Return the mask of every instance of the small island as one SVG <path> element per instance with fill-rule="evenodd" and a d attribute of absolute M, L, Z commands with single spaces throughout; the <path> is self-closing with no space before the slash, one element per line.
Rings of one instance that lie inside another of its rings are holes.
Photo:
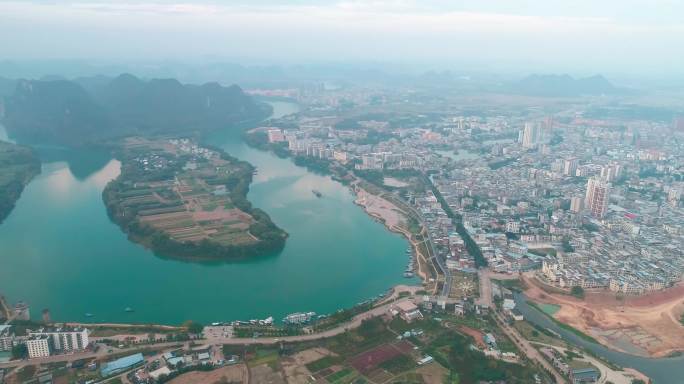
<path fill-rule="evenodd" d="M 30 148 L 2 141 L 0 141 L 0 224 L 7 218 L 14 207 L 24 188 L 30 181 L 35 176 L 40 173 L 41 167 L 40 160 Z"/>
<path fill-rule="evenodd" d="M 133 240 L 151 249 L 161 256 L 192 260 L 236 260 L 276 252 L 283 248 L 288 234 L 275 225 L 264 211 L 253 207 L 246 197 L 255 170 L 250 164 L 231 157 L 220 149 L 199 145 L 196 141 L 186 138 L 170 138 L 150 139 L 138 137 L 129 137 L 116 145 L 117 156 L 122 163 L 120 176 L 108 184 L 102 194 L 109 215 Z"/>

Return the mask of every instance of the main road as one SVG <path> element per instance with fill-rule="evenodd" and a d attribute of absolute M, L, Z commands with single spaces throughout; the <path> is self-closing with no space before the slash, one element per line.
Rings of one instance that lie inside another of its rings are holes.
<path fill-rule="evenodd" d="M 297 342 L 317 340 L 333 337 L 360 326 L 363 321 L 387 313 L 392 306 L 401 302 L 410 301 L 410 298 L 403 298 L 395 301 L 383 304 L 368 311 L 357 315 L 347 322 L 325 331 L 312 334 L 292 336 L 288 336 L 277 338 L 232 338 L 220 336 L 215 336 L 209 335 L 205 340 L 196 340 L 196 342 L 201 342 L 207 346 L 217 346 L 226 344 L 241 345 L 266 344 L 274 344 L 282 342 Z M 54 355 L 49 357 L 26 360 L 22 360 L 0 363 L 0 368 L 19 367 L 29 365 L 41 364 L 59 362 L 71 362 L 77 360 L 91 358 L 100 358 L 105 357 L 111 354 L 107 348 L 101 348 L 97 351 L 64 355 Z M 177 346 L 182 342 L 164 342 L 160 343 L 142 344 L 138 346 L 141 348 L 161 349 Z M 124 349 L 113 351 L 118 354 L 127 351 Z M 132 351 L 137 348 L 131 348 Z"/>
<path fill-rule="evenodd" d="M 531 360 L 535 361 L 552 375 L 554 376 L 556 383 L 561 384 L 568 382 L 541 354 L 538 350 L 531 345 L 529 341 L 522 336 L 516 329 L 510 326 L 500 313 L 493 305 L 491 282 L 492 275 L 500 279 L 514 279 L 515 277 L 508 275 L 495 274 L 487 268 L 483 268 L 478 271 L 480 286 L 480 297 L 478 301 L 480 305 L 487 304 L 494 313 L 493 317 L 501 329 L 525 356 Z"/>

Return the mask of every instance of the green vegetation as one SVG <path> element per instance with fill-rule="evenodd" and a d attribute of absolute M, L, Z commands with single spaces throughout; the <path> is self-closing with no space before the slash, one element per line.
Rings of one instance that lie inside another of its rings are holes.
<path fill-rule="evenodd" d="M 395 357 L 380 364 L 379 366 L 384 369 L 393 374 L 398 374 L 407 371 L 416 367 L 416 363 L 413 359 L 406 355 L 402 354 Z"/>
<path fill-rule="evenodd" d="M 135 134 L 153 134 L 176 132 L 204 131 L 228 127 L 240 128 L 240 123 L 259 120 L 267 116 L 272 109 L 267 105 L 257 103 L 237 86 L 224 87 L 215 82 L 202 85 L 185 85 L 174 79 L 156 79 L 144 81 L 126 73 L 113 79 L 103 79 L 96 85 L 85 87 L 74 81 L 22 80 L 18 82 L 15 92 L 6 102 L 6 116 L 3 122 L 9 131 L 16 136 L 39 141 L 78 145 L 104 138 Z"/>
<path fill-rule="evenodd" d="M 8 216 L 14 207 L 24 188 L 32 178 L 40 172 L 40 162 L 32 150 L 26 147 L 0 141 L 0 224 Z"/>
<path fill-rule="evenodd" d="M 365 321 L 358 328 L 334 337 L 328 340 L 326 344 L 330 350 L 342 356 L 351 356 L 358 353 L 395 339 L 396 334 L 388 330 L 381 318 L 373 318 Z"/>
<path fill-rule="evenodd" d="M 254 170 L 251 165 L 231 157 L 220 150 L 206 146 L 200 147 L 188 140 L 183 145 L 160 139 L 128 138 L 118 149 L 118 156 L 122 162 L 122 170 L 120 176 L 105 187 L 103 197 L 109 216 L 127 232 L 132 239 L 145 245 L 161 255 L 186 259 L 240 259 L 279 251 L 284 245 L 287 234 L 273 223 L 267 213 L 253 207 L 246 197 Z"/>
<path fill-rule="evenodd" d="M 570 291 L 571 295 L 581 299 L 583 299 L 585 295 L 584 289 L 582 287 L 578 286 L 573 286 Z"/>
<path fill-rule="evenodd" d="M 322 358 L 314 361 L 305 365 L 310 372 L 316 372 L 337 364 L 342 363 L 343 359 L 337 356 L 326 356 Z"/>
<path fill-rule="evenodd" d="M 14 346 L 13 346 L 11 350 L 11 355 L 12 359 L 23 359 L 28 357 L 28 350 L 26 344 L 19 344 Z"/>
<path fill-rule="evenodd" d="M 34 365 L 27 365 L 20 369 L 17 374 L 17 378 L 22 382 L 26 381 L 32 378 L 35 374 L 38 368 Z"/>
<path fill-rule="evenodd" d="M 546 316 L 557 325 L 562 328 L 570 332 L 571 332 L 587 341 L 598 344 L 600 343 L 592 337 L 569 325 L 559 321 L 552 316 L 548 314 L 540 307 L 538 303 L 531 301 L 527 301 L 528 304 L 534 307 Z"/>
<path fill-rule="evenodd" d="M 326 377 L 326 380 L 331 383 L 336 383 L 340 382 L 346 377 L 351 374 L 353 374 L 352 370 L 348 368 L 346 368 Z"/>
<path fill-rule="evenodd" d="M 558 305 L 553 304 L 539 303 L 541 304 L 537 304 L 537 306 L 541 311 L 550 316 L 552 316 L 559 311 L 561 307 Z"/>
<path fill-rule="evenodd" d="M 470 236 L 463 225 L 461 216 L 455 214 L 439 191 L 429 179 L 425 182 L 430 186 L 433 193 L 447 215 L 455 224 L 457 233 L 459 234 L 464 241 L 467 250 L 470 255 L 474 257 L 476 267 L 486 267 L 488 264 L 479 247 Z"/>
<path fill-rule="evenodd" d="M 547 329 L 526 321 L 524 320 L 522 321 L 516 321 L 513 325 L 514 328 L 519 331 L 523 338 L 532 341 L 534 341 L 546 344 L 564 346 L 564 343 L 555 335 Z"/>
<path fill-rule="evenodd" d="M 517 161 L 517 158 L 509 158 L 490 163 L 487 165 L 491 168 L 489 169 L 495 170 L 504 167 L 513 163 Z"/>
<path fill-rule="evenodd" d="M 332 173 L 330 169 L 331 165 L 331 161 L 324 159 L 320 159 L 312 157 L 300 156 L 294 156 L 294 163 L 299 166 L 307 168 L 309 171 L 320 174 L 327 175 Z"/>
<path fill-rule="evenodd" d="M 188 332 L 192 334 L 201 334 L 203 330 L 204 326 L 202 324 L 195 322 L 191 320 L 189 320 L 185 322 L 184 321 L 183 326 L 187 331 Z"/>
<path fill-rule="evenodd" d="M 453 331 L 447 331 L 435 339 L 429 346 L 426 352 L 435 358 L 435 360 L 451 371 L 449 382 L 453 382 L 457 377 L 460 384 L 474 384 L 483 381 L 504 381 L 512 384 L 516 383 L 520 384 L 534 382 L 533 376 L 536 372 L 533 368 L 506 362 L 487 357 L 481 352 L 470 348 L 471 339 Z"/>
<path fill-rule="evenodd" d="M 501 286 L 510 290 L 515 291 L 522 291 L 526 288 L 525 285 L 522 280 L 518 279 L 505 280 L 491 279 L 495 282 Z"/>

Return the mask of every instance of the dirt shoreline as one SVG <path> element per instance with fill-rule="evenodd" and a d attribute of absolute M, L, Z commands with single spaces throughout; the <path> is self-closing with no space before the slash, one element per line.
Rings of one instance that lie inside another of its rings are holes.
<path fill-rule="evenodd" d="M 684 312 L 684 283 L 680 283 L 670 288 L 645 295 L 629 297 L 620 297 L 609 291 L 587 292 L 584 299 L 547 291 L 533 274 L 526 274 L 523 279 L 527 286 L 525 293 L 528 298 L 535 302 L 558 305 L 560 309 L 552 316 L 557 320 L 570 326 L 592 337 L 605 346 L 614 350 L 635 355 L 654 358 L 665 357 L 676 352 L 684 351 L 684 326 L 680 321 Z"/>
<path fill-rule="evenodd" d="M 371 193 L 361 187 L 357 184 L 352 184 L 351 189 L 356 196 L 354 203 L 363 208 L 367 214 L 376 220 L 384 224 L 386 228 L 392 232 L 398 233 L 405 237 L 411 245 L 417 260 L 414 267 L 414 271 L 424 284 L 428 281 L 427 273 L 424 268 L 427 262 L 425 256 L 420 251 L 419 242 L 415 239 L 407 228 L 402 227 L 407 218 L 406 213 L 391 202 L 377 195 Z"/>

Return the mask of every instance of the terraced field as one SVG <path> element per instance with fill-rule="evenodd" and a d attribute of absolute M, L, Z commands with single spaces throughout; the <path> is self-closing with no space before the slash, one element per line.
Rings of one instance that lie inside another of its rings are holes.
<path fill-rule="evenodd" d="M 253 171 L 250 165 L 232 158 L 219 151 L 203 147 L 188 139 L 169 139 L 149 140 L 141 138 L 128 138 L 121 145 L 122 171 L 121 176 L 106 188 L 104 195 L 110 215 L 126 229 L 134 240 L 173 255 L 175 249 L 183 250 L 183 256 L 195 258 L 239 257 L 251 252 L 248 246 L 257 249 L 277 248 L 278 244 L 284 242 L 285 233 L 276 227 L 265 213 L 252 207 L 246 199 L 246 193 Z"/>

